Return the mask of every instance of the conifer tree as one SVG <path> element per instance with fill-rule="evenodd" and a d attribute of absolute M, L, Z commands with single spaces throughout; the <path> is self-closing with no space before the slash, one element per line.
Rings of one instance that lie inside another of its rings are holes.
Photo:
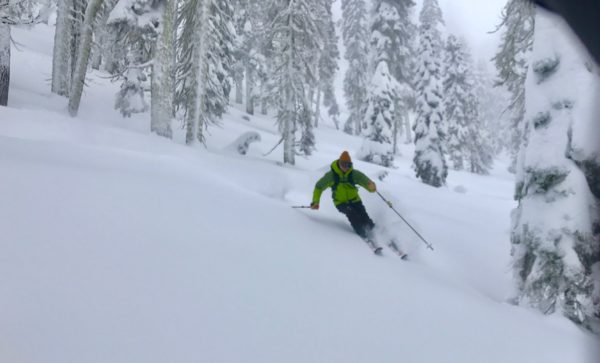
<path fill-rule="evenodd" d="M 414 4 L 410 1 L 400 1 L 378 0 L 374 2 L 372 11 L 373 19 L 371 27 L 370 44 L 371 55 L 370 64 L 372 71 L 367 97 L 367 107 L 364 122 L 366 128 L 363 132 L 366 138 L 358 157 L 364 160 L 378 163 L 385 166 L 392 166 L 394 150 L 393 145 L 399 122 L 398 109 L 404 106 L 402 100 L 411 90 L 408 69 L 408 59 L 410 55 L 408 24 L 408 8 Z"/>
<path fill-rule="evenodd" d="M 448 134 L 446 136 L 446 150 L 454 170 L 464 170 L 466 166 L 465 161 L 467 141 L 470 136 L 469 129 L 469 123 L 473 122 L 474 110 L 470 109 L 471 93 L 471 86 L 468 82 L 468 74 L 469 70 L 466 57 L 461 43 L 454 35 L 450 35 L 446 42 L 444 63 L 445 69 L 445 76 L 443 84 L 444 88 L 444 108 L 447 125 Z"/>
<path fill-rule="evenodd" d="M 84 86 L 85 76 L 87 72 L 92 44 L 93 28 L 96 16 L 101 7 L 104 0 L 90 0 L 87 4 L 80 31 L 79 43 L 77 47 L 77 55 L 70 88 L 68 108 L 71 116 L 76 116 L 78 112 Z"/>
<path fill-rule="evenodd" d="M 84 20 L 86 9 L 88 4 L 88 0 L 58 0 L 57 7 L 57 14 L 53 58 L 53 70 L 51 91 L 60 95 L 69 97 L 72 86 L 72 79 L 75 69 L 80 46 Z"/>
<path fill-rule="evenodd" d="M 338 63 L 340 57 L 340 53 L 338 47 L 338 38 L 333 20 L 332 9 L 333 0 L 321 0 L 322 2 L 320 14 L 319 25 L 324 36 L 322 49 L 319 57 L 318 74 L 319 81 L 318 84 L 318 90 L 316 116 L 315 124 L 318 125 L 320 99 L 320 95 L 323 94 L 323 104 L 327 108 L 329 116 L 332 120 L 338 129 L 339 127 L 339 122 L 338 118 L 340 113 L 335 93 L 334 82 L 336 73 L 339 68 Z"/>
<path fill-rule="evenodd" d="M 416 76 L 417 82 L 417 118 L 413 127 L 415 139 L 415 152 L 413 163 L 417 177 L 427 184 L 437 187 L 444 185 L 447 175 L 447 166 L 444 154 L 443 145 L 445 135 L 443 129 L 444 115 L 442 89 L 442 72 L 440 60 L 440 54 L 442 45 L 440 31 L 438 27 L 443 21 L 437 0 L 425 0 L 420 14 L 419 41 L 419 62 Z"/>
<path fill-rule="evenodd" d="M 118 0 L 104 0 L 95 21 L 95 25 L 94 30 L 90 64 L 93 69 L 99 70 L 105 59 L 112 62 L 112 58 L 110 53 L 116 51 L 112 40 L 110 29 L 111 28 L 108 24 L 108 19 Z M 105 64 L 104 70 L 108 69 Z"/>
<path fill-rule="evenodd" d="M 186 127 L 186 143 L 191 144 L 195 141 L 204 142 L 204 136 L 203 129 L 209 125 L 217 123 L 228 107 L 231 85 L 229 80 L 232 74 L 235 31 L 233 23 L 233 10 L 230 0 L 189 0 L 184 4 L 180 22 L 182 30 L 180 41 L 179 67 L 178 71 L 180 83 L 177 87 L 177 102 L 183 110 Z"/>
<path fill-rule="evenodd" d="M 273 69 L 270 92 L 277 105 L 277 119 L 284 146 L 284 163 L 295 164 L 295 156 L 297 152 L 308 155 L 314 147 L 314 136 L 312 132 L 313 125 L 309 95 L 310 90 L 315 81 L 313 73 L 313 58 L 318 55 L 323 37 L 320 33 L 317 18 L 319 9 L 309 0 L 274 0 L 271 7 L 273 20 L 267 36 L 272 50 Z M 296 142 L 296 131 L 301 131 L 300 141 Z"/>
<path fill-rule="evenodd" d="M 367 105 L 366 104 L 368 81 L 368 67 L 369 63 L 368 54 L 368 47 L 369 41 L 367 13 L 366 4 L 364 0 L 342 0 L 342 37 L 346 50 L 344 56 L 349 65 L 344 77 L 344 96 L 348 110 L 349 115 L 344 127 L 345 131 L 356 135 L 360 134 Z"/>
<path fill-rule="evenodd" d="M 479 114 L 479 99 L 475 93 L 475 79 L 472 72 L 473 66 L 470 54 L 464 43 L 451 34 L 446 41 L 444 65 L 445 65 L 444 92 L 445 119 L 447 123 L 446 148 L 451 162 L 455 170 L 468 170 L 475 173 L 487 174 L 492 162 L 492 151 L 483 122 Z"/>
<path fill-rule="evenodd" d="M 174 66 L 176 53 L 175 44 L 177 13 L 176 0 L 162 0 L 158 1 L 142 0 L 120 0 L 109 16 L 108 22 L 118 34 L 117 38 L 122 40 L 122 44 L 126 51 L 126 60 L 123 71 L 124 81 L 118 96 L 131 97 L 131 99 L 117 99 L 115 106 L 121 107 L 121 112 L 125 115 L 145 109 L 143 100 L 145 75 L 140 73 L 142 67 L 150 69 L 150 88 L 151 100 L 150 105 L 151 131 L 161 136 L 168 138 L 172 137 L 171 123 L 175 113 L 174 103 L 175 77 L 175 71 Z M 141 64 L 130 64 L 139 62 Z"/>
<path fill-rule="evenodd" d="M 115 108 L 119 110 L 124 117 L 129 117 L 133 114 L 147 111 L 149 107 L 146 100 L 144 85 L 147 81 L 147 77 L 142 69 L 133 67 L 128 67 L 123 75 L 122 74 L 123 79 L 120 90 L 117 94 L 115 102 Z"/>
<path fill-rule="evenodd" d="M 149 107 L 146 95 L 151 87 L 150 82 L 152 71 L 152 60 L 154 56 L 159 32 L 159 27 L 162 22 L 160 3 L 148 0 L 119 0 L 107 18 L 107 30 L 108 36 L 114 43 L 105 54 L 110 57 L 105 58 L 106 69 L 112 73 L 115 79 L 121 80 L 121 85 L 115 100 L 115 108 L 119 110 L 126 118 L 132 114 L 147 111 Z"/>
<path fill-rule="evenodd" d="M 261 2 L 253 0 L 237 0 L 234 4 L 234 20 L 237 38 L 234 44 L 234 62 L 233 71 L 236 84 L 236 103 L 242 103 L 245 97 L 246 112 L 251 115 L 254 114 L 255 104 L 259 98 L 258 91 L 260 87 L 265 60 L 261 53 L 261 49 L 264 35 L 264 16 Z"/>
<path fill-rule="evenodd" d="M 509 115 L 506 111 L 510 103 L 510 96 L 507 90 L 503 87 L 495 87 L 495 74 L 488 69 L 488 62 L 482 59 L 476 65 L 474 74 L 475 82 L 475 93 L 478 97 L 479 103 L 479 116 L 482 124 L 482 128 L 486 131 L 493 156 L 506 151 L 510 150 L 510 141 L 512 132 L 510 128 Z"/>
<path fill-rule="evenodd" d="M 396 98 L 400 87 L 389 71 L 387 62 L 381 60 L 378 65 L 371 80 L 369 91 L 368 107 L 365 114 L 365 127 L 363 131 L 365 138 L 363 145 L 357 156 L 362 160 L 388 167 L 392 166 L 394 158 L 392 147 L 394 116 L 395 111 L 394 106 L 394 101 Z"/>
<path fill-rule="evenodd" d="M 176 9 L 175 0 L 163 0 L 163 8 L 161 33 L 158 38 L 152 67 L 151 86 L 151 131 L 163 137 L 172 138 L 171 124 L 174 114 L 174 85 L 175 71 L 174 66 L 175 58 L 175 54 L 176 14 Z"/>
<path fill-rule="evenodd" d="M 523 120 L 525 112 L 525 81 L 528 69 L 528 58 L 532 48 L 533 32 L 535 23 L 534 14 L 534 7 L 533 2 L 517 0 L 509 0 L 502 11 L 502 21 L 498 28 L 504 30 L 501 40 L 500 49 L 493 59 L 495 63 L 498 73 L 497 85 L 506 87 L 512 96 L 509 108 L 512 116 L 511 121 L 512 134 L 511 139 L 511 146 L 512 164 L 509 170 L 514 171 L 520 146 L 523 142 Z"/>
<path fill-rule="evenodd" d="M 527 143 L 522 145 L 517 170 L 517 182 L 516 197 L 520 206 L 513 212 L 512 245 L 513 270 L 517 285 L 516 303 L 536 308 L 545 314 L 557 312 L 593 331 L 600 332 L 600 308 L 598 284 L 593 276 L 600 266 L 599 222 L 597 173 L 598 169 L 597 142 L 586 142 L 585 134 L 593 123 L 597 128 L 597 117 L 583 111 L 599 98 L 600 78 L 589 70 L 579 48 L 573 44 L 574 37 L 562 19 L 540 12 L 536 17 L 536 26 L 531 63 L 525 87 L 526 95 L 525 133 Z M 588 169 L 585 160 L 596 166 Z"/>
<path fill-rule="evenodd" d="M 26 25 L 38 23 L 47 20 L 49 4 L 44 4 L 36 0 L 28 0 L 14 1 L 2 0 L 0 3 L 0 106 L 6 106 L 8 102 L 8 98 L 10 82 L 11 30 L 11 26 L 16 25 Z"/>
<path fill-rule="evenodd" d="M 63 96 L 68 96 L 71 80 L 71 64 L 74 58 L 74 50 L 71 41 L 73 29 L 73 18 L 71 15 L 74 9 L 74 4 L 76 0 L 57 0 L 57 15 L 54 40 L 53 63 L 51 91 Z"/>

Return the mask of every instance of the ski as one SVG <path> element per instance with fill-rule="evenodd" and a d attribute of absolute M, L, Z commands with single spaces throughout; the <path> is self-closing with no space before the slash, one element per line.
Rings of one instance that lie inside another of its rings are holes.
<path fill-rule="evenodd" d="M 407 260 L 408 256 L 408 255 L 401 250 L 396 244 L 394 240 L 392 240 L 388 243 L 388 247 L 395 253 L 403 260 Z"/>
<path fill-rule="evenodd" d="M 377 255 L 381 255 L 382 253 L 382 247 L 378 246 L 374 241 L 368 238 L 363 239 L 365 242 L 373 252 L 373 253 Z"/>

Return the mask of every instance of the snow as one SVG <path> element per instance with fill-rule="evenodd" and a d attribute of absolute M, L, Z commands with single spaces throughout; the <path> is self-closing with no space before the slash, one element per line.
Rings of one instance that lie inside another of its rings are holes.
<path fill-rule="evenodd" d="M 356 161 L 354 167 L 373 177 L 387 170 L 384 181 L 376 180 L 380 192 L 436 249 L 430 252 L 377 195 L 360 190 L 367 209 L 377 224 L 396 236 L 411 258 L 403 262 L 385 248 L 383 257 L 374 257 L 328 200 L 326 191 L 319 211 L 289 208 L 310 203 L 313 185 L 344 148 L 354 155 L 362 142 L 323 123 L 316 131 L 317 151 L 310 159 L 298 158 L 296 167 L 281 166 L 281 147 L 263 157 L 280 140 L 272 117 L 254 116 L 245 121 L 241 110 L 231 109 L 220 126 L 209 129 L 206 146 L 184 147 L 184 131 L 174 124 L 175 142 L 151 134 L 148 113 L 125 119 L 112 107 L 118 85 L 109 82 L 102 73 L 91 72 L 78 118 L 68 118 L 65 99 L 50 94 L 48 81 L 52 66 L 47 46 L 54 33 L 42 24 L 33 30 L 14 29 L 13 38 L 24 46 L 13 50 L 9 108 L 0 108 L 0 201 L 0 362 L 112 362 L 401 362 L 594 362 L 598 340 L 560 316 L 546 316 L 504 302 L 511 289 L 509 258 L 509 215 L 512 208 L 513 179 L 501 161 L 488 177 L 453 171 L 443 189 L 420 184 L 411 168 L 413 148 L 402 144 L 395 170 Z M 223 151 L 245 132 L 257 132 L 262 140 L 251 144 L 245 156 Z"/>
<path fill-rule="evenodd" d="M 126 22 L 133 26 L 137 26 L 141 28 L 148 27 L 154 29 L 156 25 L 161 23 L 162 15 L 163 11 L 162 6 L 156 6 L 151 2 L 135 0 L 123 0 L 117 2 L 110 14 L 107 20 L 107 24 L 114 24 L 120 22 Z M 160 34 L 160 28 L 156 31 Z"/>
<path fill-rule="evenodd" d="M 557 174 L 564 174 L 565 178 L 557 193 L 564 192 L 573 194 L 579 190 L 581 195 L 574 195 L 567 198 L 561 195 L 554 196 L 555 200 L 551 199 L 551 193 L 546 193 L 542 196 L 533 196 L 532 206 L 523 213 L 524 224 L 529 223 L 543 230 L 560 227 L 564 229 L 590 234 L 591 222 L 589 200 L 593 200 L 584 176 L 565 155 L 569 141 L 567 136 L 570 129 L 574 130 L 576 147 L 582 145 L 585 150 L 595 150 L 589 140 L 576 142 L 583 139 L 580 128 L 593 134 L 585 124 L 592 106 L 590 101 L 597 92 L 598 78 L 593 76 L 584 64 L 584 51 L 578 41 L 561 18 L 545 12 L 543 16 L 538 16 L 536 22 L 537 29 L 535 46 L 538 62 L 534 62 L 527 85 L 536 91 L 527 93 L 528 108 L 526 119 L 545 121 L 545 118 L 552 119 L 548 124 L 541 122 L 529 139 L 524 161 L 527 170 L 531 172 L 538 171 L 552 171 Z M 562 207 L 546 208 L 548 203 L 555 203 Z M 552 76 L 540 77 L 539 73 L 552 73 Z"/>
<path fill-rule="evenodd" d="M 590 250 L 594 249 L 592 238 L 597 218 L 597 208 L 591 188 L 595 183 L 586 181 L 585 171 L 579 168 L 570 157 L 571 130 L 577 130 L 581 124 L 594 123 L 593 119 L 577 117 L 582 101 L 597 95 L 585 91 L 593 89 L 592 84 L 599 81 L 586 66 L 581 50 L 564 21 L 553 14 L 538 12 L 536 16 L 536 31 L 530 69 L 526 84 L 527 109 L 525 118 L 528 122 L 527 146 L 521 151 L 522 173 L 519 182 L 522 186 L 518 193 L 522 196 L 519 207 L 515 214 L 513 236 L 515 248 L 515 266 L 522 266 L 514 272 L 523 285 L 519 298 L 525 304 L 544 309 L 561 310 L 568 316 L 593 326 L 592 299 L 586 292 L 567 295 L 564 290 L 575 290 L 585 285 L 588 293 L 593 287 L 593 281 L 588 280 L 584 283 L 574 283 L 588 278 L 592 268 L 586 253 L 586 242 Z M 523 252 L 530 253 L 535 261 L 530 266 L 524 265 Z M 565 279 L 548 288 L 539 282 L 550 278 L 556 281 Z M 561 276 L 556 279 L 549 277 L 559 268 Z M 573 300 L 581 301 L 581 307 L 571 308 Z M 556 269 L 547 267 L 555 263 L 560 267 Z"/>
<path fill-rule="evenodd" d="M 244 155 L 246 154 L 251 143 L 256 142 L 261 140 L 260 133 L 253 131 L 249 131 L 239 136 L 238 139 L 228 146 L 227 145 L 227 150 L 229 150 Z"/>

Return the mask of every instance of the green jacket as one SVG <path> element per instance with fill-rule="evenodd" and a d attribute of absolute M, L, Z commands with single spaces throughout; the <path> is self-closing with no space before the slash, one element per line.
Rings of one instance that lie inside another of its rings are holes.
<path fill-rule="evenodd" d="M 332 186 L 332 195 L 335 206 L 347 202 L 357 202 L 361 200 L 356 185 L 357 184 L 366 189 L 371 181 L 366 175 L 359 171 L 352 168 L 352 166 L 345 174 L 340 170 L 336 159 L 331 165 L 331 170 L 326 173 L 322 178 L 318 180 L 315 186 L 312 203 L 319 204 L 320 198 L 323 191 Z M 336 186 L 336 179 L 335 175 L 337 175 L 339 182 Z"/>

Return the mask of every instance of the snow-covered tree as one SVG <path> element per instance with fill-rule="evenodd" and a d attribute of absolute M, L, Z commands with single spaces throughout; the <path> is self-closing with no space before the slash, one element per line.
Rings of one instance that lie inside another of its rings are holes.
<path fill-rule="evenodd" d="M 101 7 L 104 0 L 90 0 L 87 5 L 80 31 L 79 43 L 76 47 L 78 51 L 70 87 L 68 109 L 71 116 L 76 116 L 78 112 L 83 90 L 85 79 L 87 73 L 92 43 L 93 27 L 96 16 Z"/>
<path fill-rule="evenodd" d="M 340 53 L 338 47 L 338 38 L 333 20 L 332 9 L 333 0 L 321 0 L 321 9 L 319 12 L 319 25 L 324 38 L 322 49 L 319 57 L 318 72 L 318 85 L 315 116 L 315 123 L 317 126 L 320 115 L 321 93 L 322 95 L 323 105 L 327 108 L 328 114 L 338 129 L 339 122 L 338 118 L 340 113 L 335 93 L 334 82 L 336 73 L 339 68 L 338 63 L 340 57 Z"/>
<path fill-rule="evenodd" d="M 393 160 L 395 133 L 399 123 L 397 108 L 403 107 L 402 97 L 410 92 L 410 78 L 407 70 L 410 53 L 409 41 L 410 37 L 407 27 L 409 16 L 409 7 L 413 5 L 412 1 L 400 1 L 378 0 L 373 3 L 370 39 L 370 47 L 371 55 L 370 64 L 372 68 L 367 97 L 367 107 L 364 119 L 364 127 L 365 143 L 358 158 L 369 161 L 377 162 L 385 166 L 392 166 Z"/>
<path fill-rule="evenodd" d="M 475 92 L 475 80 L 472 72 L 473 66 L 470 54 L 464 43 L 452 34 L 447 39 L 445 50 L 444 94 L 445 117 L 447 124 L 446 149 L 453 167 L 456 171 L 466 169 L 479 174 L 486 174 L 492 164 L 492 150 L 481 118 L 479 114 L 479 100 Z"/>
<path fill-rule="evenodd" d="M 74 0 L 57 0 L 57 15 L 55 31 L 53 58 L 52 82 L 51 87 L 52 92 L 56 93 L 63 96 L 68 96 L 71 77 L 71 70 L 70 65 L 72 60 L 71 37 L 72 25 L 73 21 L 70 14 L 74 5 Z"/>
<path fill-rule="evenodd" d="M 497 155 L 505 151 L 510 150 L 510 141 L 512 133 L 509 120 L 510 116 L 507 110 L 510 103 L 510 93 L 503 87 L 495 87 L 495 75 L 488 68 L 488 62 L 484 60 L 480 60 L 477 64 L 474 71 L 475 83 L 475 93 L 478 97 L 479 103 L 479 115 L 483 129 L 487 132 L 493 155 Z"/>
<path fill-rule="evenodd" d="M 259 90 L 264 86 L 266 75 L 267 62 L 264 56 L 263 52 L 265 25 L 266 20 L 262 2 L 255 0 L 237 0 L 234 4 L 234 20 L 237 38 L 234 45 L 234 57 L 235 61 L 234 68 L 234 79 L 236 83 L 236 102 L 240 103 L 245 99 L 246 112 L 252 115 L 255 111 L 255 107 L 261 96 Z"/>
<path fill-rule="evenodd" d="M 344 56 L 348 63 L 348 68 L 344 77 L 344 96 L 348 110 L 349 116 L 344 126 L 344 130 L 349 133 L 360 134 L 365 111 L 367 106 L 366 104 L 368 81 L 368 67 L 369 61 L 368 56 L 369 36 L 366 4 L 364 0 L 342 0 L 342 37 L 346 50 Z"/>
<path fill-rule="evenodd" d="M 387 62 L 381 60 L 378 65 L 371 80 L 368 92 L 369 96 L 368 103 L 368 107 L 365 113 L 365 124 L 363 131 L 365 139 L 357 157 L 362 160 L 388 167 L 392 166 L 394 158 L 392 147 L 394 116 L 395 112 L 394 103 L 400 87 L 398 83 L 389 71 Z"/>
<path fill-rule="evenodd" d="M 163 11 L 161 28 L 161 32 L 158 38 L 152 66 L 151 91 L 151 131 L 161 136 L 169 138 L 172 138 L 171 121 L 174 115 L 174 82 L 175 72 L 174 68 L 175 54 L 176 12 L 175 0 L 163 0 Z"/>
<path fill-rule="evenodd" d="M 255 38 L 251 36 L 253 31 L 252 26 L 250 7 L 255 3 L 252 1 L 241 1 L 237 0 L 234 4 L 233 22 L 235 26 L 235 30 L 236 38 L 234 44 L 234 54 L 233 52 L 234 61 L 232 69 L 233 75 L 233 79 L 235 86 L 235 102 L 239 104 L 244 103 L 244 79 L 246 75 L 246 65 L 249 61 L 250 55 L 253 50 L 252 44 Z M 249 114 L 254 114 L 254 101 L 251 95 L 245 99 L 251 103 L 247 106 L 250 110 Z M 252 77 L 246 77 L 246 90 L 254 88 Z"/>
<path fill-rule="evenodd" d="M 598 176 L 600 161 L 597 143 L 597 101 L 600 94 L 600 79 L 586 63 L 587 56 L 574 41 L 574 37 L 563 20 L 540 10 L 537 15 L 532 57 L 526 83 L 525 142 L 521 147 L 517 170 L 517 184 L 516 195 L 519 205 L 513 214 L 512 239 L 512 252 L 514 275 L 517 282 L 516 303 L 537 308 L 545 314 L 557 312 L 590 329 L 600 332 L 600 306 L 599 285 L 592 275 L 600 269 L 599 191 Z"/>
<path fill-rule="evenodd" d="M 497 84 L 506 87 L 512 95 L 512 99 L 509 108 L 512 116 L 511 121 L 512 134 L 511 139 L 511 153 L 513 160 L 510 170 L 514 171 L 519 147 L 522 143 L 523 131 L 523 122 L 525 111 L 525 81 L 528 69 L 528 58 L 532 47 L 534 24 L 534 7 L 533 2 L 518 0 L 509 0 L 502 11 L 502 21 L 498 28 L 504 30 L 501 40 L 500 49 L 493 59 L 498 71 L 498 79 Z"/>
<path fill-rule="evenodd" d="M 38 23 L 47 20 L 48 14 L 49 3 L 37 0 L 27 0 L 17 1 L 1 0 L 0 3 L 0 106 L 6 106 L 8 102 L 9 87 L 10 81 L 10 58 L 11 36 L 11 25 L 22 25 Z"/>
<path fill-rule="evenodd" d="M 146 95 L 150 89 L 150 85 L 148 81 L 151 77 L 153 59 L 162 19 L 162 9 L 159 2 L 151 0 L 119 0 L 107 19 L 108 37 L 114 41 L 105 54 L 111 57 L 105 59 L 107 70 L 114 72 L 115 77 L 122 81 L 120 89 L 116 96 L 115 106 L 125 117 L 134 113 L 143 112 L 148 109 Z"/>
<path fill-rule="evenodd" d="M 138 68 L 129 67 L 123 77 L 123 81 L 121 85 L 120 90 L 117 95 L 115 103 L 115 108 L 120 110 L 123 116 L 129 117 L 134 113 L 139 113 L 147 111 L 149 107 L 145 98 L 143 84 L 148 80 L 142 69 Z"/>
<path fill-rule="evenodd" d="M 402 21 L 403 36 L 402 47 L 403 51 L 399 54 L 396 63 L 400 65 L 395 67 L 395 78 L 403 85 L 404 93 L 400 95 L 396 109 L 396 121 L 394 135 L 394 153 L 396 153 L 398 146 L 398 137 L 404 135 L 404 143 L 412 143 L 412 127 L 409 112 L 416 110 L 416 94 L 415 89 L 416 67 L 418 57 L 416 52 L 417 46 L 417 25 L 407 19 Z"/>
<path fill-rule="evenodd" d="M 94 27 L 94 39 L 92 44 L 91 63 L 91 68 L 99 70 L 105 60 L 111 63 L 113 62 L 111 53 L 118 52 L 117 48 L 111 33 L 111 26 L 108 25 L 108 20 L 112 10 L 119 0 L 105 0 L 96 18 L 96 23 Z M 105 64 L 103 69 L 109 70 L 112 65 Z"/>
<path fill-rule="evenodd" d="M 53 60 L 52 83 L 51 90 L 56 93 L 68 97 L 72 87 L 72 79 L 75 69 L 81 41 L 84 19 L 88 1 L 86 0 L 57 0 L 57 14 L 54 43 Z"/>
<path fill-rule="evenodd" d="M 203 129 L 209 125 L 217 123 L 228 106 L 231 86 L 230 81 L 233 63 L 233 44 L 235 36 L 235 31 L 233 23 L 233 11 L 230 0 L 188 0 L 182 9 L 181 25 L 182 33 L 180 40 L 180 50 L 178 75 L 181 82 L 177 87 L 178 103 L 182 104 L 185 113 L 186 135 L 186 141 L 189 145 L 195 141 L 204 142 L 204 136 Z"/>
<path fill-rule="evenodd" d="M 235 0 L 234 6 L 233 21 L 236 35 L 233 58 L 234 56 L 234 62 L 232 68 L 233 80 L 235 87 L 235 103 L 242 104 L 244 100 L 244 94 L 243 89 L 245 68 L 244 65 L 247 52 L 246 49 L 248 40 L 252 40 L 248 36 L 251 31 L 251 24 L 249 21 L 249 16 L 247 7 L 251 5 L 252 2 L 248 1 L 242 1 Z"/>
<path fill-rule="evenodd" d="M 444 86 L 444 108 L 447 125 L 446 148 L 449 158 L 452 163 L 453 169 L 458 170 L 464 170 L 466 166 L 465 161 L 467 142 L 470 135 L 469 129 L 470 123 L 474 122 L 473 117 L 476 116 L 473 106 L 472 84 L 469 81 L 469 65 L 467 62 L 465 50 L 461 41 L 453 35 L 450 35 L 447 40 L 445 50 L 445 57 L 444 61 L 445 71 L 443 86 Z"/>
<path fill-rule="evenodd" d="M 444 185 L 447 175 L 447 166 L 444 154 L 443 145 L 445 136 L 443 129 L 444 115 L 442 89 L 442 69 L 440 59 L 442 46 L 441 33 L 437 26 L 443 23 L 439 6 L 436 0 L 425 0 L 420 14 L 419 41 L 419 62 L 416 75 L 417 105 L 417 118 L 413 127 L 415 139 L 415 152 L 413 160 L 416 176 L 425 183 L 437 187 Z"/>
<path fill-rule="evenodd" d="M 284 145 L 284 163 L 294 164 L 297 150 L 308 155 L 314 147 L 314 136 L 312 132 L 313 124 L 309 96 L 310 89 L 315 82 L 313 62 L 315 56 L 318 56 L 323 37 L 320 33 L 317 19 L 318 9 L 312 1 L 304 0 L 273 0 L 271 8 L 273 21 L 269 30 L 268 38 L 273 50 L 271 57 L 273 61 L 273 72 L 270 92 L 277 105 L 277 119 Z M 296 142 L 296 131 L 301 131 L 300 141 Z"/>
<path fill-rule="evenodd" d="M 10 81 L 10 44 L 11 38 L 10 25 L 5 23 L 0 23 L 0 106 L 7 106 L 8 102 L 8 98 Z M 4 0 L 4 3 L 0 3 L 0 8 L 8 6 L 8 2 Z"/>

